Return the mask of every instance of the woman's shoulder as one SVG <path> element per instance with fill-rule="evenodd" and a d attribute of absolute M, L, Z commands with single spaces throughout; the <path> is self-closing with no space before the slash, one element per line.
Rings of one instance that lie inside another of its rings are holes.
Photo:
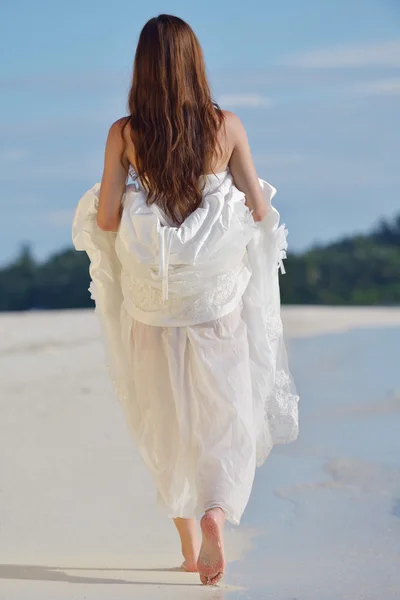
<path fill-rule="evenodd" d="M 225 118 L 225 126 L 227 134 L 231 139 L 237 139 L 241 137 L 245 131 L 244 125 L 239 117 L 236 113 L 226 110 L 222 110 Z"/>
<path fill-rule="evenodd" d="M 125 116 L 118 119 L 111 124 L 108 135 L 110 139 L 114 139 L 116 144 L 118 142 L 118 152 L 123 154 L 123 159 L 126 164 L 132 165 L 134 169 L 135 161 L 135 151 L 131 133 L 131 129 L 130 116 Z"/>
<path fill-rule="evenodd" d="M 225 129 L 229 137 L 233 136 L 234 137 L 240 136 L 244 129 L 243 123 L 237 114 L 231 111 L 223 109 Z M 127 141 L 131 141 L 131 131 L 130 116 L 123 116 L 112 123 L 110 129 L 110 133 L 122 135 Z"/>
<path fill-rule="evenodd" d="M 113 122 L 109 128 L 107 139 L 107 144 L 111 146 L 112 145 L 114 149 L 120 151 L 127 141 L 127 137 L 129 133 L 126 126 L 129 120 L 129 117 L 123 117 Z"/>
<path fill-rule="evenodd" d="M 243 125 L 241 120 L 237 114 L 231 111 L 226 110 L 222 110 L 225 120 L 226 127 L 227 126 L 233 129 L 234 129 Z"/>
<path fill-rule="evenodd" d="M 130 116 L 125 116 L 118 119 L 112 123 L 109 129 L 109 133 L 112 134 L 124 135 L 129 134 L 130 128 Z"/>

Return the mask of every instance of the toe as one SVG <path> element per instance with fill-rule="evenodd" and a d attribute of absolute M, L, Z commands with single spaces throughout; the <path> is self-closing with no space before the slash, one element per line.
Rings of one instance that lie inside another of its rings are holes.
<path fill-rule="evenodd" d="M 211 585 L 215 585 L 221 580 L 223 576 L 223 572 L 221 572 L 214 576 L 214 577 L 209 579 L 209 584 Z"/>

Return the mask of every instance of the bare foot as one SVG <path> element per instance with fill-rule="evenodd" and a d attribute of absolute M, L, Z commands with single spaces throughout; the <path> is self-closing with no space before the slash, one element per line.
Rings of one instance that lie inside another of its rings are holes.
<path fill-rule="evenodd" d="M 204 585 L 214 585 L 222 579 L 226 565 L 224 556 L 223 535 L 223 528 L 225 520 L 224 512 L 221 508 L 217 507 L 206 511 L 200 522 L 203 537 L 197 566 L 201 581 Z"/>
<path fill-rule="evenodd" d="M 197 572 L 197 563 L 199 552 L 200 543 L 198 538 L 197 523 L 195 518 L 188 519 L 179 517 L 174 519 L 174 522 L 180 536 L 182 553 L 185 559 L 180 568 L 189 572 Z"/>
<path fill-rule="evenodd" d="M 196 572 L 198 571 L 197 564 L 197 557 L 194 557 L 190 559 L 185 559 L 181 565 L 182 569 L 188 572 Z"/>

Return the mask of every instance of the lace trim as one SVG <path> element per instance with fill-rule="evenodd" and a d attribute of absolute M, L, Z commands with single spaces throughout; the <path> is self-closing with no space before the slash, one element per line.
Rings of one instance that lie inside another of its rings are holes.
<path fill-rule="evenodd" d="M 257 440 L 257 466 L 260 467 L 266 460 L 275 444 L 287 444 L 297 439 L 299 430 L 298 421 L 298 408 L 299 396 L 292 392 L 292 380 L 290 374 L 283 369 L 279 369 L 276 373 L 274 386 L 265 403 L 265 424 L 264 435 Z"/>
<path fill-rule="evenodd" d="M 265 321 L 269 340 L 274 341 L 280 338 L 283 334 L 283 325 L 282 320 L 280 314 L 273 305 L 271 305 L 266 308 L 266 317 Z"/>
<path fill-rule="evenodd" d="M 292 393 L 292 379 L 286 370 L 280 369 L 276 373 L 274 386 L 268 399 L 265 406 L 266 417 L 269 421 L 270 431 L 275 443 L 284 443 L 290 437 L 296 433 L 298 428 L 298 406 L 299 396 Z M 293 434 L 288 436 L 288 431 Z"/>
<path fill-rule="evenodd" d="M 200 294 L 182 296 L 177 292 L 170 292 L 168 299 L 164 300 L 162 290 L 149 284 L 141 283 L 124 270 L 122 274 L 123 287 L 128 290 L 130 302 L 139 310 L 147 313 L 164 312 L 171 316 L 177 315 L 184 320 L 198 319 L 212 308 L 219 308 L 232 301 L 238 293 L 238 286 L 240 275 L 245 266 L 242 262 L 238 268 L 215 276 L 212 288 Z"/>

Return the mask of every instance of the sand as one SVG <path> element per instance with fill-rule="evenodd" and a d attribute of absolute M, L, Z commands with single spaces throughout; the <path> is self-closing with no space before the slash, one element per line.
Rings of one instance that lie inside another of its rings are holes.
<path fill-rule="evenodd" d="M 400 307 L 341 307 L 307 306 L 299 307 L 293 306 L 283 307 L 283 312 L 285 331 L 286 336 L 290 338 L 308 337 L 330 333 L 346 332 L 354 329 L 391 327 L 400 326 Z"/>
<path fill-rule="evenodd" d="M 83 599 L 90 600 L 137 598 L 149 599 L 210 598 L 217 600 L 235 595 L 234 576 L 217 589 L 200 587 L 197 574 L 181 573 L 177 568 L 181 561 L 178 539 L 172 523 L 155 509 L 155 494 L 153 484 L 135 449 L 104 368 L 104 357 L 96 315 L 90 310 L 47 312 L 5 313 L 0 316 L 0 598 L 7 600 Z M 295 339 L 360 328 L 400 326 L 400 308 L 358 308 L 286 307 L 283 312 L 286 337 Z M 228 574 L 235 572 L 235 560 L 244 560 L 257 542 L 257 525 L 244 525 L 239 528 L 227 527 Z"/>

